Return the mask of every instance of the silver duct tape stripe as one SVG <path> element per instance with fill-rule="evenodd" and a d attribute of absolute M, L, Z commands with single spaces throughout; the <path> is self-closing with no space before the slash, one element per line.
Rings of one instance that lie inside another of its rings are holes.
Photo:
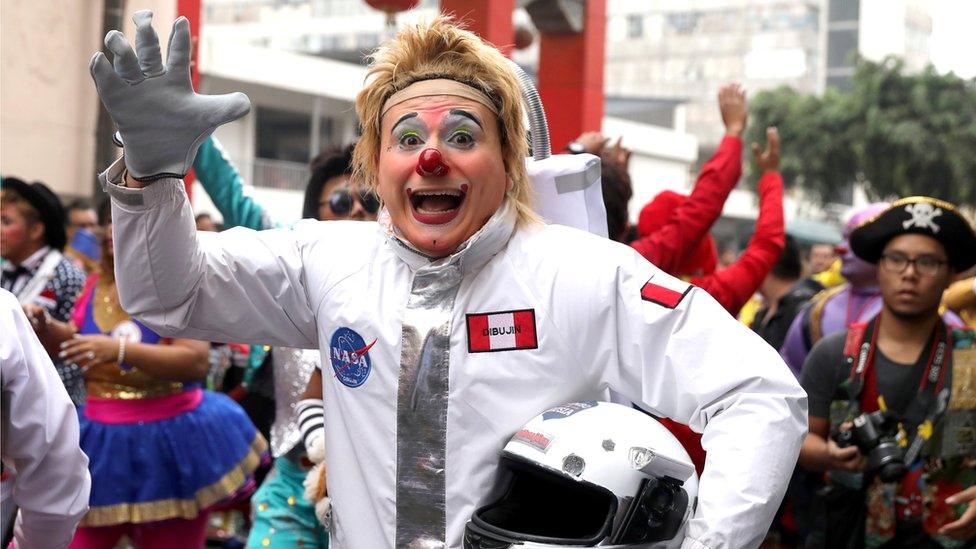
<path fill-rule="evenodd" d="M 446 486 L 445 475 L 449 380 L 450 337 L 453 315 L 453 307 L 461 279 L 460 263 L 456 261 L 451 264 L 423 267 L 416 272 L 403 320 L 400 372 L 398 386 L 397 419 L 396 526 L 396 548 L 432 549 L 445 547 L 446 533 Z"/>
<path fill-rule="evenodd" d="M 556 189 L 558 195 L 583 190 L 587 188 L 600 180 L 601 174 L 601 163 L 598 158 L 594 158 L 584 171 L 580 172 L 557 175 L 553 178 Z"/>

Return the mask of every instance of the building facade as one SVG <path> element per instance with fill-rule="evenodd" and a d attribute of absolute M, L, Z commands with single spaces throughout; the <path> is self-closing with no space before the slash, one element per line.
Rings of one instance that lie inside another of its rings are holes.
<path fill-rule="evenodd" d="M 698 137 L 704 158 L 715 148 L 724 131 L 716 104 L 717 91 L 722 84 L 738 80 L 751 92 L 788 85 L 803 92 L 816 93 L 822 90 L 821 0 L 693 0 L 678 2 L 663 0 L 608 0 L 608 19 L 606 71 L 606 86 L 608 95 L 669 99 L 685 101 L 685 121 L 688 132 Z"/>
<path fill-rule="evenodd" d="M 878 62 L 891 54 L 903 58 L 907 71 L 914 72 L 921 71 L 931 61 L 929 45 L 933 27 L 932 16 L 932 3 L 921 0 L 827 0 L 827 7 L 825 47 L 826 53 L 826 85 L 842 91 L 850 90 L 857 55 Z"/>

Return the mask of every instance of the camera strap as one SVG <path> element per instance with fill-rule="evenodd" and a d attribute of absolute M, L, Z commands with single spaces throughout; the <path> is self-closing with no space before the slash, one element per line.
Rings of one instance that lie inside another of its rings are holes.
<path fill-rule="evenodd" d="M 935 423 L 947 408 L 951 391 L 945 382 L 953 345 L 951 332 L 940 318 L 933 332 L 932 337 L 926 348 L 927 354 L 926 364 L 915 397 L 899 419 L 908 423 L 914 431 L 905 454 L 905 464 L 912 464 L 918 457 L 927 440 L 931 437 Z M 851 326 L 845 346 L 845 356 L 852 366 L 848 386 L 848 394 L 852 409 L 858 404 L 863 414 L 879 410 L 877 383 L 874 361 L 880 317 L 879 313 L 871 322 Z"/>

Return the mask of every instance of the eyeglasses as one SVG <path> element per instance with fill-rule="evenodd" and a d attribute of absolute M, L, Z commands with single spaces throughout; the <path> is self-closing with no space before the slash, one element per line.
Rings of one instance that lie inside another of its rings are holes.
<path fill-rule="evenodd" d="M 340 188 L 332 192 L 328 200 L 328 205 L 334 214 L 340 216 L 347 215 L 353 210 L 354 202 L 357 198 L 363 210 L 369 214 L 376 214 L 380 205 L 377 197 L 373 192 L 366 190 L 361 190 L 355 194 L 347 188 Z"/>
<path fill-rule="evenodd" d="M 890 272 L 897 273 L 901 273 L 905 271 L 910 264 L 914 265 L 915 269 L 920 275 L 929 276 L 934 276 L 939 273 L 943 265 L 947 265 L 947 261 L 938 259 L 930 256 L 922 256 L 914 259 L 910 259 L 905 255 L 898 253 L 886 254 L 881 256 L 881 267 Z"/>

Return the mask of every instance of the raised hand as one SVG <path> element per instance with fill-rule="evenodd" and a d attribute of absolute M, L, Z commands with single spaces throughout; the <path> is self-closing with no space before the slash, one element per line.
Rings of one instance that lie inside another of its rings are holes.
<path fill-rule="evenodd" d="M 622 135 L 616 141 L 610 153 L 614 161 L 626 171 L 629 167 L 629 161 L 632 155 L 633 150 L 622 146 Z"/>
<path fill-rule="evenodd" d="M 780 159 L 780 144 L 778 135 L 778 131 L 776 127 L 768 127 L 766 131 L 767 144 L 765 150 L 761 150 L 757 143 L 752 143 L 752 150 L 759 168 L 763 172 L 773 172 L 778 170 Z"/>
<path fill-rule="evenodd" d="M 190 78 L 190 56 L 191 46 L 188 20 L 184 16 L 176 20 L 171 31 L 166 66 L 162 61 L 157 34 L 151 25 L 152 11 L 145 10 L 134 13 L 133 20 L 136 26 L 136 47 L 135 51 L 121 32 L 114 30 L 105 35 L 105 45 L 113 55 L 113 64 L 100 52 L 95 53 L 90 62 L 90 71 L 103 104 L 118 128 L 124 142 L 125 164 L 131 176 L 140 181 L 148 182 L 167 177 L 182 178 L 190 168 L 198 147 L 218 126 L 244 116 L 250 110 L 250 102 L 242 92 L 216 96 L 199 95 L 193 91 Z"/>
<path fill-rule="evenodd" d="M 585 152 L 599 157 L 606 145 L 610 139 L 605 137 L 599 132 L 590 131 L 582 133 L 575 141 L 583 146 Z"/>
<path fill-rule="evenodd" d="M 720 88 L 718 96 L 719 104 L 723 121 L 728 135 L 740 136 L 746 126 L 748 113 L 747 108 L 746 95 L 745 91 L 739 83 L 731 83 Z"/>

